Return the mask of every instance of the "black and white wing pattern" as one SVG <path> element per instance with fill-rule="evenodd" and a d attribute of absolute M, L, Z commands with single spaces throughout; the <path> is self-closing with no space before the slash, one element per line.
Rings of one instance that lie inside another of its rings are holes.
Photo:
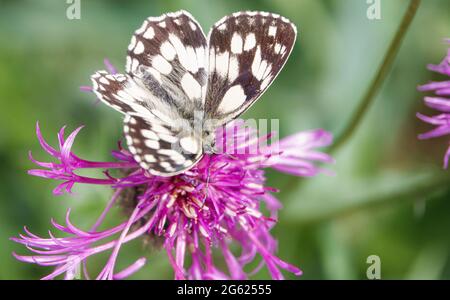
<path fill-rule="evenodd" d="M 218 125 L 222 125 L 246 111 L 262 94 L 268 87 L 283 67 L 293 47 L 296 37 L 296 26 L 286 18 L 276 14 L 263 12 L 238 12 L 225 17 L 214 25 L 209 34 L 209 71 L 205 105 L 206 114 L 209 118 L 218 120 Z"/>
<path fill-rule="evenodd" d="M 129 149 L 140 166 L 154 175 L 171 176 L 184 172 L 193 166 L 203 156 L 203 148 L 210 146 L 197 126 L 204 123 L 207 119 L 216 120 L 213 126 L 220 126 L 243 113 L 260 97 L 277 75 L 287 60 L 296 39 L 296 28 L 288 19 L 275 14 L 260 12 L 239 12 L 224 18 L 215 24 L 209 34 L 208 41 L 196 20 L 187 11 L 179 11 L 156 17 L 150 17 L 135 31 L 128 48 L 126 63 L 126 74 L 109 74 L 105 71 L 97 71 L 91 78 L 95 94 L 103 102 L 125 115 L 124 132 Z"/>
<path fill-rule="evenodd" d="M 194 165 L 202 157 L 201 144 L 200 140 L 194 136 L 190 135 L 183 135 L 181 131 L 172 127 L 166 123 L 162 122 L 157 119 L 149 119 L 131 116 L 126 116 L 124 122 L 124 132 L 129 150 L 140 166 L 154 175 L 163 176 L 172 176 L 185 171 Z"/>
<path fill-rule="evenodd" d="M 157 98 L 161 99 L 171 106 L 174 112 L 184 108 L 181 112 L 189 114 L 196 109 L 203 109 L 203 101 L 206 90 L 207 73 L 205 65 L 207 60 L 206 53 L 207 44 L 205 35 L 196 20 L 186 11 L 173 12 L 157 17 L 149 17 L 134 34 L 129 45 L 126 66 L 126 72 L 134 79 L 143 83 Z"/>
<path fill-rule="evenodd" d="M 206 39 L 201 28 L 193 17 L 185 11 L 165 14 L 159 17 L 149 17 L 132 37 L 128 50 L 126 66 L 126 74 L 109 74 L 105 71 L 100 71 L 91 76 L 94 91 L 98 98 L 113 108 L 125 114 L 124 132 L 130 152 L 141 167 L 155 175 L 172 176 L 187 170 L 195 164 L 202 156 L 201 137 L 192 132 L 193 112 L 203 111 L 206 88 Z"/>

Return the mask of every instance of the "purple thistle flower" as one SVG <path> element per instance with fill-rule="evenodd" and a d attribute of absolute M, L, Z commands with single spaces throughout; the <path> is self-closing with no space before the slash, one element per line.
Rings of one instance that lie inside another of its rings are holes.
<path fill-rule="evenodd" d="M 322 171 L 313 162 L 333 163 L 331 156 L 316 151 L 315 148 L 329 145 L 332 140 L 332 135 L 322 130 L 313 130 L 296 134 L 258 149 L 257 153 L 248 150 L 256 144 L 269 138 L 251 139 L 252 129 L 244 128 L 242 122 L 238 120 L 231 123 L 222 131 L 229 134 L 217 134 L 219 145 L 230 146 L 229 140 L 240 142 L 225 154 L 207 155 L 193 168 L 183 174 L 169 178 L 150 175 L 138 166 L 128 151 L 122 148 L 112 152 L 115 162 L 97 162 L 81 159 L 70 150 L 81 126 L 64 138 L 64 127 L 58 134 L 59 148 L 52 147 L 45 141 L 37 124 L 36 130 L 38 139 L 43 149 L 54 158 L 57 162 L 40 162 L 30 157 L 41 169 L 30 170 L 28 174 L 62 181 L 53 192 L 58 195 L 70 191 L 75 183 L 108 185 L 115 190 L 110 202 L 92 228 L 86 231 L 76 227 L 70 220 L 70 209 L 67 213 L 64 226 L 52 220 L 53 227 L 58 231 L 65 233 L 65 237 L 56 237 L 51 231 L 48 238 L 35 235 L 25 228 L 25 234 L 11 239 L 26 246 L 34 255 L 13 255 L 19 260 L 44 266 L 53 266 L 54 270 L 43 279 L 52 279 L 63 273 L 67 279 L 73 278 L 81 265 L 85 278 L 91 278 L 86 269 L 86 258 L 108 250 L 111 254 L 103 270 L 97 275 L 96 279 L 119 279 L 129 276 L 145 264 L 145 258 L 141 258 L 124 270 L 117 272 L 114 267 L 119 252 L 122 245 L 141 236 L 150 235 L 164 238 L 164 247 L 177 279 L 246 279 L 249 274 L 243 268 L 259 254 L 263 260 L 256 270 L 249 272 L 254 275 L 265 263 L 273 279 L 282 279 L 281 268 L 300 276 L 302 270 L 285 262 L 276 256 L 277 244 L 269 232 L 276 222 L 277 212 L 282 206 L 272 194 L 276 189 L 265 186 L 264 168 L 271 167 L 277 170 L 300 176 L 313 176 Z M 133 210 L 128 220 L 112 228 L 101 231 L 97 230 L 112 206 L 118 202 L 126 190 L 134 190 Z M 85 168 L 105 169 L 102 176 L 97 178 L 81 176 L 75 172 Z M 219 270 L 213 257 L 213 248 L 217 248 L 221 253 L 228 270 Z M 232 242 L 239 244 L 242 250 L 238 258 L 229 250 Z M 126 175 L 115 178 L 108 173 L 109 169 L 121 169 Z M 261 211 L 262 204 L 269 210 L 271 216 L 264 216 Z M 186 266 L 185 259 L 188 255 L 192 258 L 190 266 Z"/>
<path fill-rule="evenodd" d="M 437 82 L 431 82 L 421 86 L 417 89 L 420 91 L 434 91 L 436 96 L 430 97 L 425 97 L 424 101 L 427 106 L 442 113 L 430 117 L 417 112 L 417 117 L 427 123 L 436 126 L 434 129 L 426 133 L 421 134 L 417 137 L 420 139 L 426 139 L 444 136 L 450 134 L 450 99 L 447 97 L 450 96 L 450 80 Z M 450 77 L 450 50 L 449 48 L 447 55 L 439 65 L 428 65 L 429 70 L 442 74 Z M 450 155 L 450 142 L 444 157 L 444 168 L 447 169 L 448 167 Z M 450 43 L 450 40 L 446 41 Z"/>
<path fill-rule="evenodd" d="M 139 166 L 131 154 L 118 143 L 118 150 L 112 151 L 113 162 L 100 162 L 85 160 L 74 154 L 71 149 L 75 139 L 82 127 L 77 128 L 65 138 L 65 126 L 58 133 L 58 147 L 52 147 L 45 140 L 37 122 L 36 133 L 41 146 L 56 162 L 43 162 L 35 160 L 30 152 L 29 157 L 40 168 L 29 170 L 30 175 L 57 180 L 61 182 L 52 192 L 56 195 L 72 192 L 74 184 L 91 184 L 108 186 L 115 191 L 102 213 L 89 230 L 85 231 L 71 224 L 69 208 L 63 225 L 51 220 L 52 227 L 66 237 L 56 237 L 50 230 L 47 237 L 41 237 L 32 233 L 25 227 L 25 233 L 11 239 L 23 245 L 34 254 L 30 255 L 12 254 L 20 261 L 54 267 L 53 271 L 42 279 L 51 279 L 64 274 L 65 279 L 82 278 L 91 279 L 86 262 L 87 258 L 106 251 L 112 252 L 103 269 L 95 279 L 124 279 L 145 266 L 146 261 L 144 257 L 138 259 L 128 267 L 120 271 L 115 270 L 115 264 L 122 245 L 140 237 L 161 238 L 176 279 L 244 279 L 257 272 L 265 265 L 274 279 L 283 279 L 280 268 L 301 276 L 302 270 L 276 257 L 277 243 L 270 233 L 277 220 L 277 213 L 282 204 L 271 194 L 277 189 L 265 186 L 264 168 L 271 168 L 297 176 L 312 177 L 322 172 L 331 173 L 318 167 L 315 163 L 334 163 L 333 158 L 315 149 L 332 144 L 332 134 L 320 129 L 301 132 L 267 145 L 272 135 L 258 137 L 256 130 L 245 125 L 244 121 L 236 120 L 216 132 L 216 145 L 221 154 L 205 155 L 199 163 L 189 170 L 179 175 L 171 177 L 153 176 Z M 102 231 L 98 230 L 111 208 L 118 203 L 127 209 L 128 219 L 114 227 Z M 76 173 L 83 169 L 103 169 L 103 176 L 95 177 L 80 176 Z M 262 261 L 255 269 L 248 272 L 243 269 L 260 254 Z M 232 253 L 230 247 L 232 243 L 240 245 L 241 251 L 239 258 Z M 116 69 L 105 59 L 105 64 L 112 74 Z M 213 255 L 213 248 L 222 254 L 220 259 Z M 121 175 L 111 176 L 112 169 L 121 171 Z M 261 211 L 264 205 L 270 215 L 266 217 Z M 222 270 L 216 266 L 224 263 L 228 270 Z M 191 259 L 188 267 L 185 260 L 188 255 Z M 91 87 L 81 87 L 85 91 L 91 91 Z"/>

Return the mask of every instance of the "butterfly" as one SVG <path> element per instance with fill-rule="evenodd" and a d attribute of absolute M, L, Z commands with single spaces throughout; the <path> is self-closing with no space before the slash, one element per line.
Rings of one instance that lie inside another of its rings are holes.
<path fill-rule="evenodd" d="M 114 109 L 124 114 L 124 133 L 129 150 L 140 167 L 157 176 L 172 176 L 189 170 L 207 153 L 215 153 L 215 131 L 243 113 L 258 99 L 274 80 L 284 65 L 294 45 L 297 31 L 295 25 L 286 18 L 274 13 L 254 11 L 237 12 L 223 18 L 214 24 L 206 37 L 197 21 L 187 12 L 182 10 L 146 19 L 140 28 L 136 30 L 128 47 L 126 62 L 126 74 L 110 74 L 106 71 L 99 71 L 91 76 L 94 92 L 99 99 Z"/>

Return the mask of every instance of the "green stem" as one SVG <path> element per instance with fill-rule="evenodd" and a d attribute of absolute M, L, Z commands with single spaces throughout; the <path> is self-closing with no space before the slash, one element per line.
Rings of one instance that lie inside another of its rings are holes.
<path fill-rule="evenodd" d="M 351 118 L 347 126 L 333 144 L 330 148 L 330 152 L 336 151 L 344 145 L 352 136 L 363 119 L 375 97 L 379 91 L 391 68 L 406 33 L 415 15 L 420 3 L 420 0 L 411 0 L 394 37 L 391 42 L 389 47 L 376 74 L 360 102 L 358 107 Z"/>
<path fill-rule="evenodd" d="M 356 130 L 365 115 L 388 74 L 394 61 L 403 39 L 415 15 L 420 3 L 420 0 L 410 0 L 409 5 L 393 39 L 374 78 L 369 86 L 360 103 L 350 120 L 347 126 L 329 149 L 330 154 L 331 153 L 337 150 L 349 140 Z M 284 187 L 284 190 L 291 190 L 299 186 L 299 179 L 293 176 Z"/>

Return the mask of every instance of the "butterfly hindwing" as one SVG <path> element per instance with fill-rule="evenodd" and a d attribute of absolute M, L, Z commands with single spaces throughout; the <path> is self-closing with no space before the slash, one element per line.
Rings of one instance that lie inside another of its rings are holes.
<path fill-rule="evenodd" d="M 172 176 L 187 170 L 195 164 L 202 157 L 201 145 L 201 141 L 193 136 L 184 134 L 176 129 L 172 128 L 169 124 L 165 124 L 156 119 L 145 119 L 140 117 L 126 116 L 124 122 L 124 133 L 129 150 L 135 159 L 143 169 L 147 170 L 154 175 L 165 176 Z"/>
<path fill-rule="evenodd" d="M 276 14 L 261 12 L 239 12 L 225 17 L 214 25 L 209 34 L 209 71 L 205 106 L 206 114 L 212 119 L 217 119 L 221 125 L 240 115 L 254 103 L 268 87 L 275 78 L 285 63 L 293 47 L 296 37 L 296 27 L 287 19 Z"/>

